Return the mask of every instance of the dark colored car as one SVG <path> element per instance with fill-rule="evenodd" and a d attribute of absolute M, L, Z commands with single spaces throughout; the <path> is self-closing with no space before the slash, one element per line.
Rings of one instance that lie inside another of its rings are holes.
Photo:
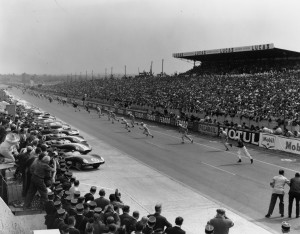
<path fill-rule="evenodd" d="M 48 146 L 55 147 L 58 149 L 59 149 L 66 152 L 73 151 L 78 151 L 83 154 L 85 154 L 89 153 L 92 149 L 92 147 L 86 142 L 77 143 L 73 143 L 68 140 L 50 140 L 45 142 Z"/>
<path fill-rule="evenodd" d="M 97 154 L 81 154 L 80 152 L 77 151 L 64 153 L 63 152 L 62 157 L 64 157 L 66 162 L 71 161 L 72 163 L 72 167 L 78 169 L 76 170 L 81 170 L 84 168 L 88 167 L 99 168 L 100 165 L 105 163 L 105 162 L 104 158 Z"/>

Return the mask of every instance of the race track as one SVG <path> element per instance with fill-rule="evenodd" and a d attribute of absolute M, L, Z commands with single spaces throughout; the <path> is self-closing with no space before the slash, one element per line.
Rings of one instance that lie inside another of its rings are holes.
<path fill-rule="evenodd" d="M 46 100 L 36 98 L 27 94 L 22 95 L 21 91 L 14 88 L 11 93 L 47 111 L 56 116 L 60 119 L 85 132 L 97 139 L 104 141 L 138 160 L 188 186 L 209 198 L 222 203 L 247 217 L 257 223 L 261 223 L 277 231 L 280 223 L 288 218 L 280 218 L 277 206 L 274 211 L 273 218 L 267 219 L 264 217 L 268 209 L 271 193 L 271 189 L 269 184 L 273 176 L 277 175 L 279 168 L 284 168 L 286 172 L 286 177 L 292 178 L 297 170 L 299 170 L 299 160 L 292 162 L 281 161 L 282 158 L 286 158 L 297 159 L 297 157 L 285 154 L 283 156 L 277 153 L 259 149 L 256 147 L 248 147 L 250 153 L 254 159 L 254 164 L 251 165 L 248 158 L 242 158 L 243 162 L 240 164 L 236 163 L 237 159 L 236 153 L 237 149 L 236 147 L 231 148 L 230 151 L 224 151 L 224 146 L 220 144 L 217 138 L 209 138 L 193 134 L 194 140 L 193 144 L 187 143 L 181 144 L 180 134 L 176 130 L 165 126 L 148 123 L 150 130 L 155 138 L 146 137 L 136 125 L 129 134 L 119 122 L 111 123 L 104 115 L 100 120 L 94 111 L 90 115 L 85 111 L 75 112 L 71 106 L 66 107 L 55 103 L 50 103 Z M 288 195 L 285 195 L 285 215 L 287 216 Z M 290 224 L 296 223 L 296 219 L 292 219 Z"/>

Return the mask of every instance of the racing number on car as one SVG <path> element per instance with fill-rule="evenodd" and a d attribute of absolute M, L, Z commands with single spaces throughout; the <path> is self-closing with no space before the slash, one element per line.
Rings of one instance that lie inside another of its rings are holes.
<path fill-rule="evenodd" d="M 94 162 L 99 162 L 99 160 L 94 158 L 92 158 L 91 161 Z"/>

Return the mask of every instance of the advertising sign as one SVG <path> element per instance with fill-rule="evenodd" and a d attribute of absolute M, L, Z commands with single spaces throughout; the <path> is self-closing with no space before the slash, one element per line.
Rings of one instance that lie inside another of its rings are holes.
<path fill-rule="evenodd" d="M 243 130 L 239 130 L 231 128 L 225 128 L 224 130 L 227 132 L 228 138 L 234 140 L 238 137 L 242 137 L 240 138 L 246 143 L 254 144 L 255 145 L 259 145 L 260 133 L 256 132 L 254 132 Z"/>
<path fill-rule="evenodd" d="M 218 126 L 205 123 L 198 123 L 198 127 L 197 131 L 202 133 L 214 136 L 217 136 L 218 134 Z"/>

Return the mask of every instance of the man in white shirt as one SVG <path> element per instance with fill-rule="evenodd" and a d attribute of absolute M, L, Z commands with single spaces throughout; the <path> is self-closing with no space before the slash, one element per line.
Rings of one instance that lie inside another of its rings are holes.
<path fill-rule="evenodd" d="M 270 182 L 270 186 L 274 189 L 273 190 L 270 203 L 268 212 L 266 216 L 264 217 L 269 218 L 272 214 L 276 203 L 278 197 L 280 201 L 279 204 L 279 210 L 282 218 L 283 216 L 284 218 L 284 188 L 285 184 L 289 184 L 291 182 L 285 177 L 284 176 L 284 170 L 282 169 L 279 170 L 279 175 L 274 177 L 273 178 L 271 184 Z"/>

